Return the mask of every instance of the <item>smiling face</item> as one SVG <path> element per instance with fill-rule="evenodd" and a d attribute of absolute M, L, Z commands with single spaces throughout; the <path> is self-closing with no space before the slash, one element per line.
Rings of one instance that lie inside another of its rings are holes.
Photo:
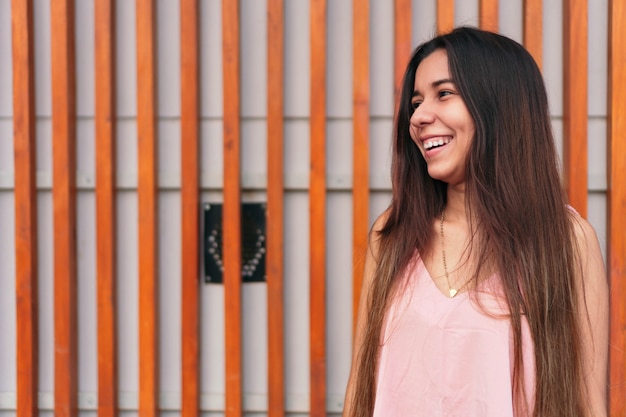
<path fill-rule="evenodd" d="M 419 65 L 416 71 L 413 96 L 411 103 L 414 110 L 410 120 L 409 128 L 411 137 L 424 157 L 428 167 L 428 172 L 431 177 L 453 185 L 462 184 L 465 180 L 465 171 L 467 157 L 475 130 L 474 122 L 449 73 L 447 53 L 444 49 L 437 49 L 425 58 Z"/>

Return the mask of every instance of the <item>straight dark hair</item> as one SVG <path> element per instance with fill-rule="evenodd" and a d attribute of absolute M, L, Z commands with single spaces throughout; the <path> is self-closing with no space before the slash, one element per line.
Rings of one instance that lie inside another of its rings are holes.
<path fill-rule="evenodd" d="M 447 184 L 429 177 L 425 160 L 409 135 L 409 120 L 413 112 L 411 105 L 416 70 L 424 58 L 440 48 L 447 52 L 450 74 L 475 123 L 475 134 L 469 152 L 466 169 L 466 209 L 469 214 L 472 239 L 470 253 L 476 262 L 475 280 L 488 257 L 498 273 L 510 312 L 510 320 L 514 337 L 513 405 L 518 415 L 540 417 L 583 416 L 586 409 L 582 362 L 581 325 L 576 317 L 581 307 L 576 277 L 580 269 L 573 230 L 575 217 L 569 208 L 560 179 L 558 160 L 552 132 L 547 95 L 541 73 L 531 55 L 518 43 L 501 35 L 468 27 L 462 27 L 432 39 L 416 49 L 406 69 L 395 124 L 392 160 L 392 200 L 382 229 L 378 232 L 379 249 L 376 260 L 377 265 L 368 300 L 368 320 L 363 344 L 358 352 L 356 385 L 352 405 L 352 416 L 367 417 L 372 416 L 375 400 L 376 374 L 382 326 L 394 285 L 402 275 L 415 253 L 428 254 L 433 244 L 432 222 L 446 206 Z M 526 398 L 523 388 L 522 317 L 527 319 L 534 346 L 535 368 L 535 390 L 533 398 Z"/>

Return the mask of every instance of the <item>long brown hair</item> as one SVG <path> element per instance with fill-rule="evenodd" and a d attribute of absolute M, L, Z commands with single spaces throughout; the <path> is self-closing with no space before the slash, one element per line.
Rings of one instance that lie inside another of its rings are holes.
<path fill-rule="evenodd" d="M 368 300 L 368 320 L 363 344 L 358 352 L 356 385 L 352 405 L 352 416 L 367 417 L 372 416 L 375 399 L 376 376 L 381 330 L 393 286 L 404 271 L 416 250 L 422 254 L 429 253 L 433 241 L 432 222 L 445 206 L 447 185 L 430 177 L 424 160 L 409 135 L 409 122 L 412 112 L 411 103 L 416 69 L 424 58 L 437 49 L 446 49 L 450 73 L 475 123 L 475 133 L 468 156 L 466 171 L 466 208 L 470 214 L 471 228 L 479 233 L 471 248 L 479 266 L 488 254 L 499 274 L 510 312 L 510 319 L 514 336 L 514 408 L 525 413 L 521 332 L 523 315 L 527 320 L 534 345 L 535 381 L 534 410 L 527 414 L 537 417 L 583 416 L 585 411 L 580 328 L 577 317 L 580 306 L 575 278 L 578 269 L 576 244 L 573 235 L 574 216 L 570 213 L 560 179 L 558 161 L 551 126 L 547 96 L 541 73 L 532 57 L 520 44 L 504 36 L 468 27 L 462 27 L 428 41 L 416 49 L 406 69 L 395 124 L 392 161 L 392 200 L 385 223 L 376 237 L 380 241 L 376 269 Z"/>

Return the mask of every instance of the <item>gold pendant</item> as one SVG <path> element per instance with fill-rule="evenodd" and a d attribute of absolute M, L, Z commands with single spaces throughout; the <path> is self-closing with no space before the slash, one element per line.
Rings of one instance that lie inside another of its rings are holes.
<path fill-rule="evenodd" d="M 450 298 L 456 297 L 454 296 L 456 295 L 458 291 L 456 289 L 450 288 L 449 291 Z"/>

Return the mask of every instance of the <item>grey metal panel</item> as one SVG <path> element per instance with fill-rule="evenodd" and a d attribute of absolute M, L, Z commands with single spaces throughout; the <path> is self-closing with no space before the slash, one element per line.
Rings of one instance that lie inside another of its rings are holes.
<path fill-rule="evenodd" d="M 11 0 L 0 0 L 0 118 L 5 117 L 11 117 L 13 113 L 13 103 L 12 66 L 12 35 L 11 12 Z"/>

